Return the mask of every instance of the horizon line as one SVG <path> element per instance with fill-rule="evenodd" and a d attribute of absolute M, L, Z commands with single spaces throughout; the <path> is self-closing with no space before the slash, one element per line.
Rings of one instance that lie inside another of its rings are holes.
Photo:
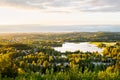
<path fill-rule="evenodd" d="M 22 26 L 22 25 L 27 26 L 37 25 L 40 26 L 120 26 L 120 24 L 91 24 L 89 25 L 90 24 L 86 24 L 74 25 L 53 25 L 55 24 L 51 25 L 47 25 L 35 24 L 4 24 L 6 25 L 2 24 L 2 25 L 0 23 L 0 26 Z"/>

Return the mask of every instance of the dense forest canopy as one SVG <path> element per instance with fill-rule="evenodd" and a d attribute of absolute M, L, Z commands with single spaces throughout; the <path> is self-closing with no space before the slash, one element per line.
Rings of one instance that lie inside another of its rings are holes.
<path fill-rule="evenodd" d="M 92 80 L 120 80 L 120 32 L 73 32 L 71 33 L 20 33 L 0 34 L 0 80 Z M 61 46 L 65 42 L 88 42 L 95 43 L 98 47 L 103 48 L 103 52 L 102 53 L 94 52 L 83 52 L 78 50 L 74 52 L 69 52 L 67 51 L 64 53 L 59 52 L 54 50 L 52 47 L 57 46 Z"/>

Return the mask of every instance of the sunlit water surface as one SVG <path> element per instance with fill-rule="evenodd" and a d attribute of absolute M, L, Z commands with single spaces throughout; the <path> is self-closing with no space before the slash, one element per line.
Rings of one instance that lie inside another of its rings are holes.
<path fill-rule="evenodd" d="M 69 51 L 73 52 L 77 50 L 79 50 L 83 52 L 96 52 L 96 51 L 100 53 L 104 50 L 102 49 L 97 47 L 96 45 L 92 44 L 91 44 L 88 42 L 74 43 L 66 42 L 62 44 L 62 47 L 55 47 L 53 48 L 57 51 L 64 52 Z"/>

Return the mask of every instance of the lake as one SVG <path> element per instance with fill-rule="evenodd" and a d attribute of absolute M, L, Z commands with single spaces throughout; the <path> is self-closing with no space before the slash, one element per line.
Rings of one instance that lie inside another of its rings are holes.
<path fill-rule="evenodd" d="M 100 53 L 104 50 L 100 48 L 99 49 L 96 45 L 92 44 L 88 43 L 90 42 L 84 42 L 76 43 L 66 42 L 62 44 L 62 47 L 54 47 L 54 50 L 62 52 L 70 51 L 73 52 L 77 50 L 79 50 L 83 52 L 94 52 L 98 51 Z"/>

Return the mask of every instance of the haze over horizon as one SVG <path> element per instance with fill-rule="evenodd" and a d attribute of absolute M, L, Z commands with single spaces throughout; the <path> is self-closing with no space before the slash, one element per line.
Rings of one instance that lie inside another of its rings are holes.
<path fill-rule="evenodd" d="M 108 26 L 96 25 L 98 26 L 93 25 L 89 26 L 88 25 L 84 26 L 86 25 L 81 25 L 67 26 L 47 26 L 33 25 L 16 25 L 12 26 L 8 26 L 10 27 L 6 26 L 2 27 L 0 25 L 0 33 L 21 33 L 26 32 L 24 33 L 28 32 L 26 33 L 31 32 L 29 33 L 34 32 L 100 32 L 98 31 L 107 32 L 120 32 L 120 26 Z"/>
<path fill-rule="evenodd" d="M 93 27 L 89 26 L 89 31 L 112 31 L 119 32 L 120 28 L 120 5 L 119 6 L 120 0 L 0 0 L 0 32 L 29 32 L 54 31 L 88 31 L 88 27 L 84 27 L 80 25 L 103 25 L 103 26 L 102 28 L 94 26 Z M 109 25 L 109 27 L 104 26 L 104 25 Z M 28 29 L 28 25 L 30 25 L 29 27 Z M 112 29 L 111 27 L 110 25 L 112 25 Z M 114 26 L 118 25 L 117 26 L 117 27 Z M 24 26 L 19 26 L 22 25 Z M 77 24 L 77 28 L 76 26 Z M 61 29 L 60 27 L 61 25 Z M 67 25 L 67 29 L 66 27 Z"/>

